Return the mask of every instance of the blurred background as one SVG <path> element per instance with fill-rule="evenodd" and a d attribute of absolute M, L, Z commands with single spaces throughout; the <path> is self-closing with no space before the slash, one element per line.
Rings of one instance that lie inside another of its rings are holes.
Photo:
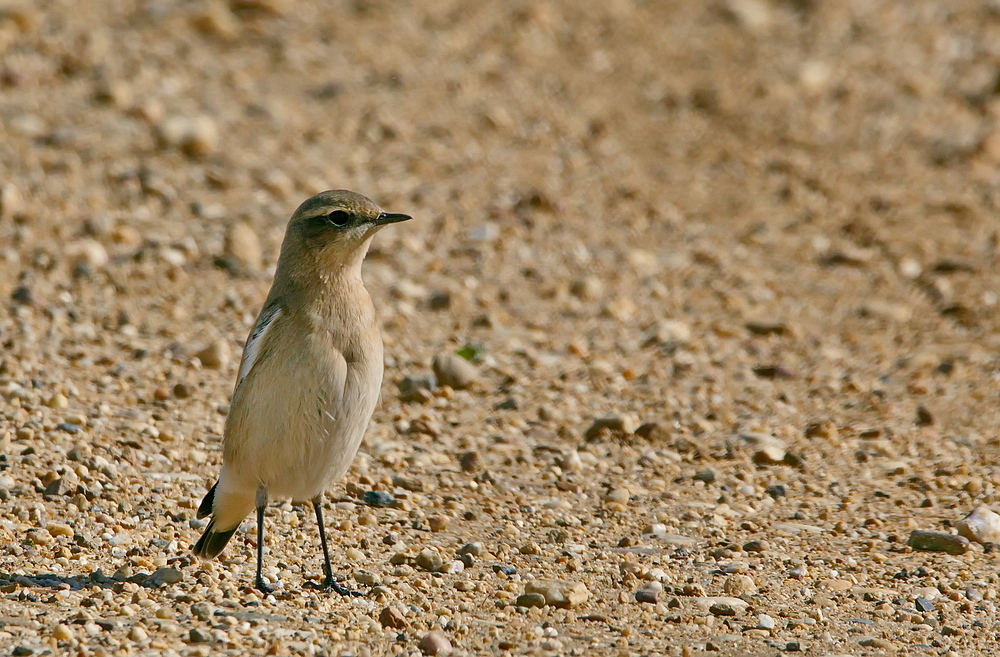
<path fill-rule="evenodd" d="M 505 496 L 522 476 L 595 501 L 621 485 L 638 486 L 653 499 L 717 499 L 720 484 L 765 500 L 767 486 L 839 491 L 868 507 L 833 502 L 821 525 L 861 527 L 875 535 L 946 522 L 996 495 L 998 332 L 1000 5 L 974 0 L 635 0 L 534 2 L 230 0 L 0 1 L 0 352 L 0 435 L 11 466 L 0 472 L 7 569 L 16 573 L 31 558 L 83 560 L 72 571 L 164 568 L 197 534 L 193 506 L 218 467 L 218 443 L 243 342 L 268 288 L 286 221 L 301 200 L 326 188 L 350 188 L 416 220 L 379 234 L 364 272 L 383 321 L 387 362 L 383 401 L 352 480 L 392 490 L 394 471 L 429 477 L 445 488 L 463 476 L 458 455 L 478 449 Z M 400 400 L 399 380 L 429 374 L 433 355 L 472 344 L 482 381 L 470 390 Z M 731 433 L 765 432 L 814 466 L 802 472 L 791 461 L 767 470 L 723 460 Z M 623 445 L 587 428 L 599 417 L 612 417 L 611 437 L 657 421 L 662 444 Z M 611 545 L 649 522 L 646 507 L 585 532 Z M 73 552 L 71 537 L 37 529 L 75 516 L 90 548 Z M 869 497 L 894 476 L 901 498 Z M 694 520 L 669 529 L 717 537 Z M 592 457 L 559 460 L 579 447 Z M 664 518 L 684 515 L 679 501 Z"/>

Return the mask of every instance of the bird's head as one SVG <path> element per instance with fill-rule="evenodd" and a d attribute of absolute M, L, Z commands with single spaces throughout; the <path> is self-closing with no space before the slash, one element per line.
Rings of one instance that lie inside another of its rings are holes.
<path fill-rule="evenodd" d="M 386 225 L 411 219 L 409 215 L 383 212 L 373 201 L 362 195 L 348 190 L 328 190 L 320 193 L 304 201 L 295 211 L 289 223 L 282 251 L 295 252 L 295 260 L 307 259 L 319 266 L 349 266 L 356 263 L 360 265 L 375 232 Z"/>

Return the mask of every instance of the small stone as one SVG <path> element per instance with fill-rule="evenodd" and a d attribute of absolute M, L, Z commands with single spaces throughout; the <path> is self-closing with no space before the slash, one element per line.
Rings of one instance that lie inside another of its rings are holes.
<path fill-rule="evenodd" d="M 767 487 L 764 492 L 773 498 L 771 499 L 778 499 L 779 497 L 783 497 L 787 495 L 787 489 L 784 485 L 778 484 Z"/>
<path fill-rule="evenodd" d="M 625 437 L 633 432 L 635 428 L 629 418 L 617 416 L 610 416 L 595 420 L 585 433 L 584 437 L 588 442 L 592 442 L 609 435 L 613 437 Z"/>
<path fill-rule="evenodd" d="M 215 611 L 215 607 L 209 603 L 204 601 L 192 604 L 190 609 L 192 614 L 201 621 L 207 622 L 213 618 Z"/>
<path fill-rule="evenodd" d="M 215 341 L 197 353 L 196 356 L 203 366 L 213 369 L 223 369 L 228 365 L 230 357 L 230 348 L 227 341 L 221 339 Z"/>
<path fill-rule="evenodd" d="M 762 540 L 753 540 L 748 542 L 743 545 L 743 550 L 746 552 L 765 552 L 770 548 L 769 544 L 766 540 L 760 539 Z"/>
<path fill-rule="evenodd" d="M 770 616 L 766 614 L 760 614 L 758 617 L 758 622 L 756 628 L 764 630 L 773 630 L 776 625 L 775 620 Z"/>
<path fill-rule="evenodd" d="M 22 214 L 24 209 L 24 205 L 23 198 L 18 188 L 9 182 L 0 183 L 0 222 L 4 222 Z"/>
<path fill-rule="evenodd" d="M 524 593 L 516 598 L 515 605 L 519 607 L 541 607 L 545 606 L 546 602 L 544 595 L 537 593 Z"/>
<path fill-rule="evenodd" d="M 379 614 L 379 622 L 383 627 L 395 629 L 401 629 L 405 628 L 407 624 L 403 612 L 394 606 L 390 605 L 385 607 Z"/>
<path fill-rule="evenodd" d="M 109 257 L 107 251 L 101 243 L 93 239 L 82 239 L 71 244 L 66 247 L 66 253 L 69 258 L 71 264 L 76 271 L 84 267 L 91 272 L 103 269 L 109 263 Z"/>
<path fill-rule="evenodd" d="M 362 501 L 369 506 L 380 508 L 384 508 L 392 506 L 397 503 L 395 497 L 388 493 L 383 491 L 366 491 L 362 496 Z"/>
<path fill-rule="evenodd" d="M 466 389 L 478 380 L 479 374 L 475 366 L 464 358 L 454 353 L 442 353 L 433 358 L 432 368 L 439 382 L 456 390 Z"/>
<path fill-rule="evenodd" d="M 257 233 L 247 224 L 243 222 L 237 222 L 230 226 L 226 234 L 224 254 L 249 271 L 255 271 L 261 268 L 262 262 L 262 250 Z"/>
<path fill-rule="evenodd" d="M 138 643 L 144 641 L 148 638 L 146 631 L 142 627 L 134 626 L 130 628 L 128 633 L 127 638 L 132 641 Z"/>
<path fill-rule="evenodd" d="M 752 595 L 757 593 L 757 587 L 753 579 L 746 575 L 732 575 L 726 578 L 723 588 L 726 595 L 737 597 L 744 595 Z"/>
<path fill-rule="evenodd" d="M 67 625 L 59 624 L 53 630 L 53 637 L 59 641 L 67 641 L 72 640 L 75 636 L 72 630 Z"/>
<path fill-rule="evenodd" d="M 757 465 L 775 465 L 782 464 L 785 460 L 787 452 L 784 448 L 776 445 L 768 445 L 754 452 L 752 459 L 753 463 Z"/>
<path fill-rule="evenodd" d="M 433 391 L 437 384 L 436 378 L 432 376 L 406 376 L 399 383 L 399 392 L 400 400 L 404 402 L 413 402 L 424 403 L 433 399 Z"/>
<path fill-rule="evenodd" d="M 436 514 L 428 517 L 428 524 L 432 532 L 437 532 L 444 531 L 449 525 L 450 521 L 450 517 L 440 514 Z"/>
<path fill-rule="evenodd" d="M 908 545 L 915 550 L 938 552 L 943 552 L 956 555 L 961 555 L 968 551 L 970 543 L 969 538 L 944 533 L 919 530 L 913 530 L 908 540 Z"/>
<path fill-rule="evenodd" d="M 710 612 L 716 615 L 736 615 L 744 613 L 750 605 L 745 601 L 739 598 L 724 596 L 706 596 L 696 598 L 695 603 L 699 608 Z M 727 614 L 727 610 L 733 612 Z"/>
<path fill-rule="evenodd" d="M 478 542 L 472 542 L 464 545 L 458 550 L 458 555 L 465 555 L 467 554 L 476 557 L 482 556 L 484 550 L 482 544 Z"/>
<path fill-rule="evenodd" d="M 373 573 L 363 569 L 355 570 L 352 576 L 359 583 L 363 585 L 371 586 L 379 582 L 378 577 Z"/>
<path fill-rule="evenodd" d="M 658 596 L 663 591 L 663 587 L 661 583 L 657 581 L 651 581 L 646 584 L 635 593 L 635 598 L 637 602 L 644 603 L 655 604 Z"/>
<path fill-rule="evenodd" d="M 189 631 L 189 635 L 188 639 L 189 643 L 207 643 L 212 640 L 210 635 L 198 628 L 191 628 Z"/>
<path fill-rule="evenodd" d="M 975 602 L 981 601 L 985 598 L 983 594 L 978 588 L 970 586 L 965 589 L 965 596 L 967 600 Z"/>
<path fill-rule="evenodd" d="M 1000 543 L 1000 516 L 985 505 L 980 505 L 955 525 L 959 535 L 980 544 L 991 543 Z"/>
<path fill-rule="evenodd" d="M 418 644 L 418 648 L 426 655 L 434 656 L 438 655 L 442 656 L 446 656 L 451 654 L 453 650 L 451 643 L 445 635 L 437 631 L 431 631 L 422 637 Z"/>
<path fill-rule="evenodd" d="M 593 301 L 599 299 L 603 293 L 604 289 L 603 283 L 599 277 L 595 276 L 589 276 L 582 279 L 574 280 L 570 285 L 569 292 L 574 296 L 585 301 Z"/>
<path fill-rule="evenodd" d="M 460 458 L 460 465 L 463 472 L 477 472 L 483 469 L 484 463 L 481 454 L 477 451 L 470 451 L 462 454 Z"/>
<path fill-rule="evenodd" d="M 392 478 L 392 482 L 393 486 L 412 492 L 424 492 L 426 488 L 424 481 L 418 478 L 399 475 L 394 475 Z"/>
<path fill-rule="evenodd" d="M 419 552 L 415 560 L 417 566 L 429 572 L 440 572 L 444 564 L 444 560 L 441 554 L 431 549 L 424 549 Z"/>
<path fill-rule="evenodd" d="M 898 646 L 893 642 L 889 640 L 876 637 L 874 638 L 870 638 L 862 639 L 858 644 L 864 647 L 869 647 L 889 652 L 895 652 L 898 650 Z"/>
<path fill-rule="evenodd" d="M 545 599 L 546 605 L 561 608 L 572 608 L 583 604 L 589 597 L 589 591 L 584 583 L 547 579 L 539 579 L 528 582 L 525 586 L 525 593 L 540 593 Z"/>
<path fill-rule="evenodd" d="M 717 602 L 708 607 L 711 614 L 718 616 L 736 616 L 738 613 L 736 609 L 732 604 L 725 602 Z"/>
<path fill-rule="evenodd" d="M 923 597 L 918 597 L 915 601 L 915 605 L 918 611 L 925 612 L 933 611 L 935 608 L 934 604 L 928 599 Z"/>
<path fill-rule="evenodd" d="M 790 578 L 799 580 L 803 579 L 807 576 L 808 572 L 808 568 L 804 565 L 800 565 L 793 569 L 789 574 Z"/>
<path fill-rule="evenodd" d="M 49 523 L 47 528 L 50 534 L 57 537 L 60 536 L 72 537 L 74 535 L 75 531 L 70 525 L 61 523 Z"/>
<path fill-rule="evenodd" d="M 220 138 L 219 131 L 216 123 L 210 116 L 201 115 L 192 117 L 184 116 L 174 116 L 166 119 L 159 125 L 158 134 L 162 146 L 178 148 L 191 158 L 200 158 L 210 154 L 218 149 Z"/>
<path fill-rule="evenodd" d="M 604 500 L 608 502 L 613 502 L 621 504 L 627 504 L 630 499 L 631 495 L 630 491 L 627 488 L 621 487 L 610 491 L 604 496 Z"/>
<path fill-rule="evenodd" d="M 452 560 L 442 567 L 441 573 L 451 575 L 463 573 L 466 566 L 464 560 Z"/>
<path fill-rule="evenodd" d="M 715 471 L 710 468 L 705 468 L 697 471 L 693 477 L 693 480 L 697 481 L 701 481 L 707 484 L 713 483 L 715 481 L 716 477 Z"/>
<path fill-rule="evenodd" d="M 26 657 L 34 654 L 34 649 L 23 645 L 18 645 L 12 650 L 11 655 L 14 657 Z"/>
<path fill-rule="evenodd" d="M 177 569 L 170 567 L 164 567 L 156 570 L 149 578 L 149 580 L 155 583 L 160 582 L 167 584 L 174 584 L 180 582 L 183 578 L 183 574 Z"/>

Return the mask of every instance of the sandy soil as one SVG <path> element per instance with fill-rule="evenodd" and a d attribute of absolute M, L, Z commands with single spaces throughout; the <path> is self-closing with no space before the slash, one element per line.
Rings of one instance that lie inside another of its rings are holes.
<path fill-rule="evenodd" d="M 571 654 L 575 655 L 990 654 L 998 642 L 996 552 L 988 541 L 952 544 L 957 554 L 913 550 L 907 543 L 914 528 L 954 535 L 963 515 L 998 501 L 998 319 L 1000 9 L 994 1 L 758 0 L 477 3 L 466 0 L 315 2 L 300 0 L 36 0 L 0 6 L 0 642 L 5 654 Z M 284 587 L 266 599 L 251 588 L 255 537 L 249 521 L 219 562 L 198 564 L 187 555 L 201 528 L 194 509 L 218 470 L 222 427 L 243 341 L 268 287 L 285 222 L 297 203 L 314 192 L 352 188 L 415 220 L 380 234 L 365 271 L 383 323 L 387 360 L 382 402 L 352 472 L 330 492 L 327 514 L 338 575 L 367 595 L 352 600 L 303 587 L 320 576 L 319 545 L 311 510 L 288 505 L 269 508 L 266 574 Z M 403 377 L 430 377 L 433 357 L 471 344 L 479 377 L 467 388 L 400 395 Z M 374 490 L 392 496 L 388 508 L 366 505 Z"/>

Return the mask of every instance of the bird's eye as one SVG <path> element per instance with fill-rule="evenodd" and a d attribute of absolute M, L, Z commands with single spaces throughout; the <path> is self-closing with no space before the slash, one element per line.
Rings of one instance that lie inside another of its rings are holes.
<path fill-rule="evenodd" d="M 342 227 L 347 225 L 350 219 L 350 215 L 345 211 L 341 210 L 337 210 L 326 215 L 326 220 L 331 224 L 338 227 Z"/>

